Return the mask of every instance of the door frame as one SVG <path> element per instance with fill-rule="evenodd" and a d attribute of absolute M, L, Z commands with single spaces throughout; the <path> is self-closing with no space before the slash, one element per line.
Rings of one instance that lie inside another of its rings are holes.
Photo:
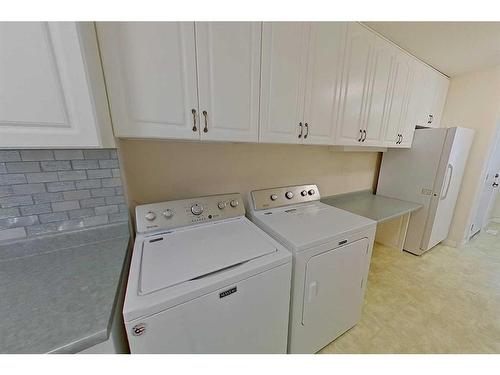
<path fill-rule="evenodd" d="M 488 149 L 487 159 L 484 163 L 482 169 L 481 174 L 476 186 L 472 209 L 470 211 L 467 223 L 465 230 L 463 244 L 469 242 L 472 237 L 480 232 L 485 227 L 484 223 L 480 231 L 473 234 L 471 233 L 471 229 L 477 214 L 483 193 L 486 178 L 492 162 L 495 151 L 500 152 L 500 119 L 497 118 L 492 141 L 490 143 Z M 491 197 L 488 207 L 495 201 L 498 192 Z M 496 148 L 497 144 L 499 148 Z"/>

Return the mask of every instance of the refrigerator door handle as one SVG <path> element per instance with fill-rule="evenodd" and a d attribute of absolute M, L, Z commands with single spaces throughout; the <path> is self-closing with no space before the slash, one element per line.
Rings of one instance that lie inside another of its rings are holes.
<path fill-rule="evenodd" d="M 442 200 L 446 199 L 447 196 L 449 191 L 453 174 L 453 166 L 450 164 L 449 163 L 447 168 L 450 170 L 449 177 L 449 179 L 447 185 L 444 195 L 442 195 L 440 199 Z"/>

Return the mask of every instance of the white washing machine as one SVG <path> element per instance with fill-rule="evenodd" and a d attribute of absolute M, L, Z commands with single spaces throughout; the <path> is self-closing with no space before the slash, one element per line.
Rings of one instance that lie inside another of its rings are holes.
<path fill-rule="evenodd" d="M 377 222 L 319 202 L 320 194 L 315 184 L 259 190 L 250 193 L 249 213 L 251 220 L 284 245 L 293 253 L 293 268 L 288 347 L 288 353 L 315 353 L 355 325 L 360 319 Z"/>
<path fill-rule="evenodd" d="M 123 312 L 131 353 L 286 353 L 291 275 L 291 253 L 245 217 L 245 209 L 239 194 L 229 194 L 144 205 L 136 207 L 137 236 L 134 247 Z"/>

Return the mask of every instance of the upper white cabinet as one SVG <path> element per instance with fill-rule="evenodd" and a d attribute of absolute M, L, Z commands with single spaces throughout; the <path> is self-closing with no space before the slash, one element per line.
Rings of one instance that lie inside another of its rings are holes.
<path fill-rule="evenodd" d="M 395 62 L 393 69 L 390 99 L 388 100 L 387 115 L 387 124 L 385 134 L 385 146 L 390 147 L 405 147 L 409 141 L 413 138 L 412 128 L 414 130 L 416 124 L 412 124 L 408 117 L 408 104 L 412 89 L 413 69 L 411 57 L 402 51 L 396 50 Z"/>
<path fill-rule="evenodd" d="M 344 45 L 345 41 L 346 23 L 334 22 L 329 23 L 277 22 L 275 23 L 264 23 L 263 32 L 261 95 L 261 119 L 259 140 L 263 142 L 280 143 L 332 144 L 338 107 Z"/>
<path fill-rule="evenodd" d="M 415 119 L 416 125 L 434 127 L 439 127 L 448 89 L 449 80 L 441 74 L 428 66 L 415 59 L 415 64 L 416 84 L 415 88 L 418 98 L 418 108 Z"/>
<path fill-rule="evenodd" d="M 397 52 L 395 47 L 382 38 L 376 37 L 375 39 L 370 67 L 370 73 L 369 88 L 366 102 L 365 117 L 364 125 L 362 129 L 363 132 L 362 145 L 371 146 L 383 146 L 387 121 L 389 117 L 390 105 L 392 94 L 393 74 L 397 64 L 396 58 Z"/>
<path fill-rule="evenodd" d="M 261 24 L 241 22 L 234 23 L 150 22 L 127 22 L 123 23 L 98 23 L 98 29 L 115 133 L 119 137 L 189 139 L 240 141 L 258 141 Z"/>
<path fill-rule="evenodd" d="M 415 125 L 438 126 L 447 91 L 448 79 L 360 23 L 328 22 L 146 22 L 98 23 L 98 32 L 115 134 L 120 137 L 301 144 L 386 147 L 411 147 Z"/>
<path fill-rule="evenodd" d="M 339 145 L 360 145 L 364 137 L 364 118 L 370 83 L 370 62 L 375 42 L 374 34 L 359 24 L 355 23 L 348 24 L 347 40 L 343 64 L 344 64 L 340 102 L 340 107 L 336 131 L 335 143 Z"/>
<path fill-rule="evenodd" d="M 97 25 L 115 134 L 117 137 L 197 139 L 199 135 L 197 122 L 198 102 L 196 76 L 195 35 L 194 23 L 152 22 L 97 23 Z"/>
<path fill-rule="evenodd" d="M 260 130 L 259 141 L 271 143 L 300 143 L 299 135 L 303 136 L 304 126 L 303 121 L 305 89 L 305 83 L 307 71 L 307 60 L 309 29 L 309 24 L 301 22 L 274 22 L 263 24 L 262 45 L 262 69 L 260 107 Z"/>
<path fill-rule="evenodd" d="M 304 122 L 305 132 L 302 138 L 304 144 L 332 144 L 334 136 L 339 107 L 342 69 L 347 23 L 337 22 L 312 22 L 310 26 L 310 34 L 309 41 L 305 104 L 303 122 Z"/>
<path fill-rule="evenodd" d="M 7 148 L 42 147 L 114 147 L 114 142 L 111 127 L 95 32 L 92 23 L 58 22 L 0 22 L 0 147 Z"/>
<path fill-rule="evenodd" d="M 196 37 L 198 73 L 199 107 L 201 114 L 202 139 L 210 140 L 245 141 L 258 141 L 259 119 L 260 62 L 261 54 L 261 23 L 241 22 L 204 22 L 196 24 Z"/>

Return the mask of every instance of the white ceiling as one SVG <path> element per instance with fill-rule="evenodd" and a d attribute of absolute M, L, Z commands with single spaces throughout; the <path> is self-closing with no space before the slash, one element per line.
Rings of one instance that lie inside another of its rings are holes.
<path fill-rule="evenodd" d="M 464 73 L 480 70 L 500 64 L 500 22 L 363 22 L 368 26 L 443 73 L 451 77 Z"/>

